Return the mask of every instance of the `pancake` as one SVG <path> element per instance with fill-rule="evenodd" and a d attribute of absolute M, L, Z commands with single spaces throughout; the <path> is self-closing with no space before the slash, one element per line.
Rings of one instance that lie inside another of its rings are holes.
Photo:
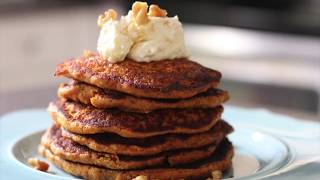
<path fill-rule="evenodd" d="M 165 151 L 187 148 L 196 148 L 204 146 L 211 144 L 216 144 L 228 134 L 232 132 L 233 128 L 229 124 L 222 120 L 219 120 L 215 126 L 208 131 L 196 134 L 171 134 L 146 138 L 124 138 L 118 135 L 110 133 L 99 134 L 85 135 L 78 134 L 72 133 L 62 128 L 62 136 L 69 138 L 78 143 L 86 146 L 96 151 L 117 154 L 136 156 L 139 155 L 150 155 L 159 153 Z"/>
<path fill-rule="evenodd" d="M 160 109 L 177 108 L 212 108 L 217 106 L 227 101 L 229 97 L 227 92 L 222 90 L 216 89 L 210 89 L 207 91 L 186 99 L 160 99 L 140 98 L 127 94 L 111 90 L 103 89 L 88 84 L 75 81 L 70 82 L 72 83 L 66 84 L 64 83 L 60 85 L 58 92 L 58 97 L 64 98 L 89 105 L 99 108 L 117 108 L 128 111 L 141 112 L 150 112 L 154 110 Z"/>
<path fill-rule="evenodd" d="M 211 157 L 201 161 L 194 163 L 182 166 L 173 168 L 169 168 L 165 166 L 156 167 L 147 169 L 139 170 L 131 170 L 127 171 L 117 170 L 113 170 L 96 166 L 72 162 L 64 159 L 58 156 L 53 154 L 50 150 L 42 146 L 39 147 L 39 153 L 50 161 L 55 165 L 61 169 L 73 175 L 87 179 L 96 180 L 103 180 L 101 179 L 110 180 L 125 180 L 132 179 L 140 175 L 147 176 L 149 180 L 158 179 L 156 180 L 179 179 L 197 179 L 204 178 L 211 176 L 211 172 L 216 170 L 225 171 L 232 167 L 232 159 L 234 152 L 233 148 L 231 144 L 227 139 L 220 144 L 218 148 L 215 152 Z"/>
<path fill-rule="evenodd" d="M 55 76 L 62 76 L 70 78 L 100 87 L 100 88 L 118 91 L 141 97 L 168 99 L 188 98 L 212 88 L 217 87 L 221 78 L 221 73 L 204 67 L 199 64 L 186 59 L 165 60 L 159 61 L 154 61 L 146 63 L 138 62 L 127 59 L 121 62 L 111 64 L 104 60 L 98 55 L 94 55 L 89 57 L 81 57 L 68 60 L 58 65 L 55 72 Z"/>
<path fill-rule="evenodd" d="M 85 105 L 78 103 L 60 100 L 50 103 L 48 110 L 55 122 L 71 132 L 81 134 L 86 134 L 107 133 L 105 132 L 115 133 L 123 137 L 132 138 L 142 138 L 165 134 L 172 133 L 184 133 L 189 134 L 207 131 L 219 120 L 224 108 L 221 105 L 215 108 L 201 109 L 171 109 L 159 110 L 144 114 L 145 113 L 138 113 L 121 111 L 116 109 L 97 109 L 91 106 Z"/>
<path fill-rule="evenodd" d="M 185 164 L 193 162 L 202 159 L 206 158 L 212 155 L 216 147 L 223 139 L 222 137 L 220 141 L 215 144 L 195 149 L 190 149 L 180 150 L 163 153 L 157 155 L 151 156 L 127 156 L 105 153 L 98 152 L 94 151 L 71 140 L 62 136 L 60 128 L 56 126 L 51 126 L 53 127 L 49 128 L 42 138 L 41 143 L 43 146 L 51 150 L 52 153 L 67 160 L 81 163 L 95 165 L 107 168 L 114 169 L 135 169 L 159 165 L 169 164 L 171 166 L 175 166 L 181 164 Z"/>

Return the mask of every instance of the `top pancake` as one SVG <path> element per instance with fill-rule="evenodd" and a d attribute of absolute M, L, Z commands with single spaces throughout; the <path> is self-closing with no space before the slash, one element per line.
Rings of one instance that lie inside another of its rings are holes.
<path fill-rule="evenodd" d="M 188 98 L 212 88 L 217 87 L 221 78 L 221 73 L 204 67 L 197 63 L 185 59 L 165 60 L 146 63 L 138 62 L 127 59 L 119 63 L 111 64 L 104 60 L 99 55 L 94 55 L 90 57 L 81 57 L 68 60 L 58 65 L 55 74 L 57 76 L 63 76 L 95 85 L 101 88 L 119 91 L 141 97 L 174 99 L 181 98 Z"/>

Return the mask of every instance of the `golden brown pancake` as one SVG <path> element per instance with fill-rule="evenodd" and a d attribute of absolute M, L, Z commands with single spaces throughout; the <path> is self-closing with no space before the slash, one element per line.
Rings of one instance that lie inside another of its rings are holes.
<path fill-rule="evenodd" d="M 206 68 L 197 63 L 191 61 L 187 59 L 180 59 L 170 60 L 154 61 L 146 63 L 133 61 L 128 59 L 114 64 L 111 64 L 104 60 L 98 55 L 88 57 L 81 57 L 68 60 L 58 65 L 55 74 L 57 76 L 62 76 L 70 78 L 100 87 L 100 88 L 118 91 L 134 95 L 139 97 L 158 98 L 170 99 L 187 98 L 208 90 L 208 89 L 217 87 L 221 78 L 221 73 L 217 71 Z"/>
<path fill-rule="evenodd" d="M 58 167 L 70 174 L 87 179 L 94 180 L 125 180 L 132 179 L 140 175 L 147 176 L 149 180 L 165 180 L 170 179 L 174 180 L 179 179 L 198 179 L 205 178 L 210 176 L 212 171 L 220 170 L 221 171 L 225 171 L 232 167 L 232 159 L 234 152 L 233 148 L 231 144 L 227 139 L 220 144 L 218 148 L 213 155 L 209 158 L 190 164 L 174 168 L 170 168 L 166 166 L 162 166 L 151 168 L 139 170 L 129 170 L 125 171 L 121 170 L 113 170 L 96 166 L 72 162 L 64 159 L 58 156 L 53 154 L 50 150 L 42 146 L 39 147 L 39 153 L 50 161 Z"/>
<path fill-rule="evenodd" d="M 210 157 L 213 153 L 216 147 L 223 139 L 221 137 L 220 141 L 215 144 L 195 149 L 187 149 L 168 152 L 163 153 L 151 156 L 126 156 L 107 153 L 103 153 L 94 151 L 71 140 L 62 136 L 60 128 L 55 125 L 49 128 L 42 138 L 41 143 L 43 146 L 49 149 L 56 155 L 70 161 L 100 166 L 107 168 L 114 169 L 134 169 L 154 166 L 159 165 L 169 164 L 171 166 L 175 166 L 181 164 L 185 164 L 193 162 L 202 159 Z"/>
<path fill-rule="evenodd" d="M 132 138 L 142 138 L 171 133 L 179 133 L 192 134 L 207 131 L 219 120 L 223 110 L 223 106 L 217 106 L 216 108 L 198 109 L 171 109 L 159 110 L 148 113 L 138 113 L 121 111 L 116 109 L 97 109 L 91 106 L 85 105 L 78 103 L 60 100 L 50 103 L 48 110 L 55 122 L 71 132 L 81 134 L 111 133 L 115 133 L 123 137 Z"/>
<path fill-rule="evenodd" d="M 222 90 L 216 89 L 210 89 L 207 91 L 186 99 L 161 99 L 139 98 L 128 94 L 115 91 L 111 90 L 103 89 L 84 83 L 76 81 L 72 81 L 72 82 L 68 84 L 62 83 L 58 90 L 58 97 L 64 98 L 89 105 L 99 108 L 117 108 L 128 111 L 139 112 L 150 112 L 154 110 L 160 109 L 177 108 L 212 108 L 217 106 L 223 103 L 228 100 L 229 96 L 227 92 Z"/>
<path fill-rule="evenodd" d="M 187 148 L 196 148 L 204 146 L 211 144 L 216 144 L 228 134 L 232 132 L 233 128 L 229 124 L 222 120 L 219 120 L 215 126 L 208 131 L 196 134 L 172 134 L 157 136 L 146 138 L 124 138 L 118 135 L 110 133 L 98 134 L 84 135 L 72 133 L 62 128 L 62 135 L 82 145 L 84 145 L 96 151 L 117 154 L 136 156 L 139 155 L 150 155 L 159 153 L 165 151 Z"/>

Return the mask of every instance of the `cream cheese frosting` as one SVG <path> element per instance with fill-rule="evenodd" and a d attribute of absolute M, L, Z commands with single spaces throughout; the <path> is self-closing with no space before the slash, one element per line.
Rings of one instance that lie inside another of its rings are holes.
<path fill-rule="evenodd" d="M 177 16 L 171 17 L 167 17 L 147 16 L 147 22 L 138 24 L 132 11 L 129 11 L 127 15 L 122 17 L 118 20 L 111 18 L 109 20 L 102 24 L 97 46 L 98 53 L 105 59 L 111 63 L 114 63 L 122 61 L 127 57 L 138 62 L 144 62 L 157 61 L 167 59 L 172 59 L 188 57 L 188 53 L 185 46 L 184 35 L 182 25 Z"/>

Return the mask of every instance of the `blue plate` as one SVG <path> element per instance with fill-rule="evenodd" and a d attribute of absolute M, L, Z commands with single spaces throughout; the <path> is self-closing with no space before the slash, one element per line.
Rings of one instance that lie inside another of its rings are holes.
<path fill-rule="evenodd" d="M 42 109 L 33 109 L 14 112 L 4 116 L 0 120 L 0 174 L 2 179 L 21 179 L 22 177 L 26 179 L 73 179 L 76 178 L 56 168 L 50 163 L 49 173 L 46 173 L 32 169 L 26 163 L 28 158 L 33 157 L 37 157 L 46 161 L 46 160 L 37 155 L 37 147 L 40 141 L 40 138 L 46 128 L 48 128 L 52 122 L 47 112 Z M 230 179 L 258 179 L 276 171 L 290 164 L 294 158 L 294 154 L 291 148 L 282 140 L 269 134 L 244 126 L 234 119 L 229 121 L 233 125 L 236 130 L 229 137 L 235 147 L 236 153 L 233 162 L 233 168 L 225 178 Z M 231 174 L 233 177 L 229 178 Z"/>

